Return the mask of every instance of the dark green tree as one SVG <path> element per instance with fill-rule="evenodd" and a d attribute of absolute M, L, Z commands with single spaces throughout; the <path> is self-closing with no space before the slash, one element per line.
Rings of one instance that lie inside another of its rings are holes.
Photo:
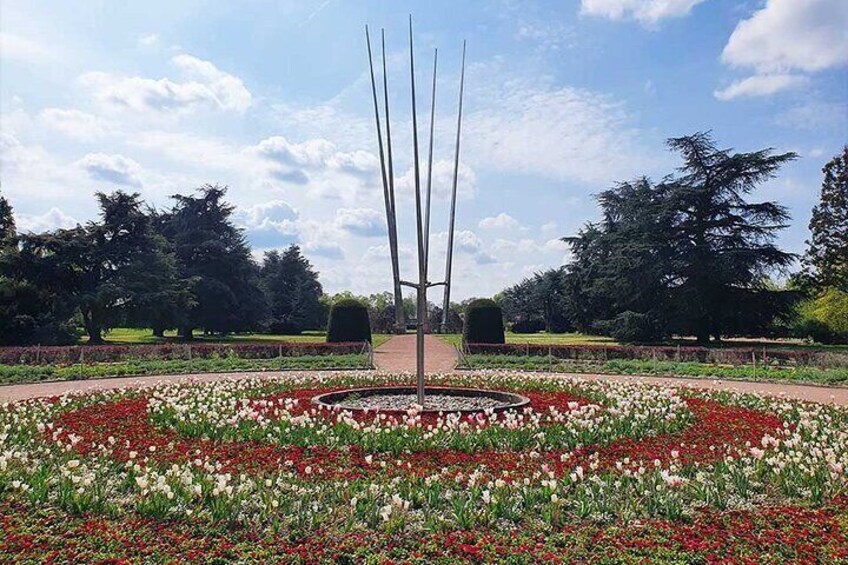
<path fill-rule="evenodd" d="M 749 203 L 746 198 L 759 184 L 773 176 L 782 164 L 795 158 L 794 153 L 774 154 L 770 149 L 749 153 L 738 153 L 717 148 L 708 132 L 668 140 L 669 147 L 680 152 L 685 162 L 676 175 L 670 175 L 654 186 L 646 179 L 620 185 L 599 195 L 603 221 L 586 226 L 577 237 L 565 239 L 571 244 L 574 260 L 567 268 L 566 285 L 576 324 L 582 329 L 600 328 L 606 332 L 627 322 L 629 340 L 654 340 L 672 333 L 696 336 L 703 345 L 712 336 L 758 333 L 768 321 L 785 314 L 792 302 L 767 285 L 769 273 L 786 269 L 795 257 L 778 249 L 774 242 L 777 232 L 786 226 L 789 216 L 785 208 L 773 202 Z"/>
<path fill-rule="evenodd" d="M 267 303 L 260 283 L 259 268 L 252 259 L 242 231 L 234 225 L 231 219 L 233 207 L 224 201 L 226 187 L 204 185 L 193 196 L 174 195 L 175 204 L 169 214 L 164 231 L 173 248 L 181 281 L 192 281 L 192 303 L 180 316 L 180 335 L 190 340 L 196 327 L 208 333 L 225 333 L 260 329 L 266 315 Z"/>
<path fill-rule="evenodd" d="M 574 260 L 568 267 L 562 281 L 568 301 L 571 318 L 580 330 L 590 332 L 600 329 L 604 334 L 617 316 L 625 312 L 645 318 L 640 327 L 655 330 L 641 335 L 642 340 L 653 340 L 662 336 L 668 305 L 672 251 L 668 237 L 671 231 L 675 214 L 670 205 L 668 192 L 663 185 L 654 186 L 648 179 L 642 178 L 630 183 L 622 183 L 598 196 L 603 218 L 599 223 L 586 225 L 576 237 L 564 238 L 571 246 Z"/>
<path fill-rule="evenodd" d="M 261 271 L 261 278 L 268 296 L 269 310 L 268 328 L 272 333 L 289 334 L 298 334 L 306 330 L 317 329 L 321 327 L 322 308 L 320 298 L 323 292 L 318 276 L 310 263 L 301 253 L 299 246 L 292 245 L 281 254 L 276 250 L 265 253 Z"/>
<path fill-rule="evenodd" d="M 13 241 L 17 234 L 16 225 L 13 214 L 13 210 L 7 199 L 0 193 L 0 252 L 6 249 Z"/>
<path fill-rule="evenodd" d="M 819 202 L 813 209 L 809 227 L 811 234 L 804 259 L 804 273 L 816 290 L 823 291 L 828 288 L 835 288 L 843 292 L 848 292 L 848 146 L 845 146 L 840 154 L 827 163 L 822 170 L 824 175 Z"/>
<path fill-rule="evenodd" d="M 774 242 L 778 231 L 786 227 L 789 216 L 786 208 L 774 202 L 749 203 L 745 197 L 763 182 L 773 177 L 782 165 L 796 158 L 794 153 L 774 154 L 772 148 L 743 154 L 717 148 L 709 132 L 692 135 L 668 140 L 668 146 L 682 154 L 684 161 L 677 176 L 666 180 L 662 190 L 668 192 L 668 201 L 675 215 L 672 229 L 667 235 L 673 249 L 672 268 L 670 274 L 674 305 L 675 328 L 678 332 L 694 334 L 700 343 L 707 343 L 710 335 L 718 339 L 727 334 L 743 303 L 755 295 L 760 297 L 772 292 L 765 284 L 770 273 L 787 269 L 795 257 L 779 249 Z M 764 299 L 763 304 L 775 303 Z"/>
<path fill-rule="evenodd" d="M 503 291 L 499 299 L 506 321 L 518 327 L 540 325 L 549 333 L 562 333 L 571 329 L 571 307 L 569 297 L 566 291 L 566 272 L 564 268 L 557 268 L 538 273 Z"/>
<path fill-rule="evenodd" d="M 40 234 L 20 234 L 18 249 L 12 258 L 7 272 L 17 285 L 12 300 L 18 327 L 22 337 L 14 341 L 21 344 L 29 343 L 56 344 L 68 343 L 76 339 L 77 331 L 76 317 L 79 313 L 81 294 L 89 288 L 95 272 L 91 241 L 87 230 L 81 226 L 69 229 L 62 229 Z"/>
<path fill-rule="evenodd" d="M 111 194 L 96 193 L 100 209 L 100 221 L 89 223 L 84 233 L 79 233 L 78 245 L 86 250 L 80 253 L 79 270 L 85 273 L 78 288 L 78 303 L 84 327 L 92 344 L 101 342 L 103 331 L 120 324 L 135 322 L 145 317 L 146 309 L 153 304 L 173 302 L 172 295 L 180 293 L 174 286 L 175 266 L 173 257 L 167 253 L 164 239 L 155 232 L 150 216 L 146 214 L 139 195 L 117 191 Z"/>

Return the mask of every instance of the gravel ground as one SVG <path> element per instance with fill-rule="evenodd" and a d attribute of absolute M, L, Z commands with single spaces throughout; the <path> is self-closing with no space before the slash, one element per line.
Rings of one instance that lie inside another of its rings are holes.
<path fill-rule="evenodd" d="M 441 394 L 432 394 L 425 397 L 425 409 L 432 411 L 454 412 L 459 411 L 481 411 L 489 408 L 496 409 L 507 405 L 508 403 L 487 397 L 475 397 Z M 347 398 L 342 403 L 343 408 L 389 411 L 405 411 L 418 404 L 416 394 L 385 394 L 383 395 L 371 395 L 358 398 Z"/>

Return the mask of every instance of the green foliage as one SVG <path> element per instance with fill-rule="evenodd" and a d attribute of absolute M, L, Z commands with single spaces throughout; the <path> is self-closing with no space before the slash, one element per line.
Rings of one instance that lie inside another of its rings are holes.
<path fill-rule="evenodd" d="M 269 307 L 268 329 L 273 333 L 288 334 L 299 334 L 306 330 L 321 328 L 322 316 L 322 306 L 320 302 L 322 288 L 316 273 L 309 262 L 301 253 L 298 245 L 292 245 L 281 254 L 276 251 L 266 252 L 261 270 L 261 279 L 268 297 Z"/>
<path fill-rule="evenodd" d="M 205 331 L 222 333 L 253 330 L 259 327 L 264 320 L 267 305 L 259 278 L 259 269 L 252 259 L 242 231 L 234 225 L 231 218 L 234 208 L 224 201 L 226 187 L 204 185 L 192 196 L 174 195 L 175 205 L 163 220 L 163 231 L 173 246 L 180 279 L 191 285 L 192 303 L 181 315 L 179 322 L 183 337 L 190 338 L 194 327 Z"/>
<path fill-rule="evenodd" d="M 813 209 L 809 227 L 811 234 L 804 259 L 805 275 L 816 289 L 823 290 L 832 287 L 848 293 L 848 146 L 845 146 L 841 153 L 828 162 L 822 170 L 824 174 L 819 202 Z"/>
<path fill-rule="evenodd" d="M 206 358 L 200 359 L 141 360 L 120 362 L 62 366 L 46 365 L 0 365 L 0 384 L 19 384 L 43 381 L 64 380 L 78 380 L 113 377 L 199 373 L 284 370 L 331 370 L 368 368 L 368 356 L 363 354 L 343 354 L 339 355 L 305 355 L 272 359 L 246 359 L 235 357 Z"/>
<path fill-rule="evenodd" d="M 753 366 L 728 366 L 690 362 L 684 362 L 617 359 L 599 363 L 558 359 L 545 356 L 496 355 L 488 354 L 472 354 L 464 357 L 468 367 L 476 369 L 507 370 L 626 375 L 655 375 L 667 377 L 706 378 L 712 379 L 806 383 L 825 385 L 843 385 L 848 383 L 848 369 L 843 367 L 827 368 L 808 367 L 788 368 Z"/>
<path fill-rule="evenodd" d="M 368 309 L 360 300 L 347 298 L 338 301 L 333 304 L 330 312 L 327 335 L 327 343 L 371 341 L 371 332 Z"/>
<path fill-rule="evenodd" d="M 505 343 L 505 337 L 502 310 L 492 299 L 477 299 L 466 306 L 463 338 L 466 343 Z"/>
<path fill-rule="evenodd" d="M 533 327 L 526 324 L 542 320 L 542 327 L 539 331 L 543 330 L 552 333 L 561 333 L 569 331 L 573 328 L 571 320 L 573 308 L 568 296 L 566 282 L 566 269 L 560 268 L 537 273 L 532 277 L 525 279 L 520 283 L 504 290 L 500 295 L 498 301 L 502 306 L 505 319 L 515 327 Z"/>
<path fill-rule="evenodd" d="M 760 184 L 773 176 L 781 165 L 795 158 L 794 153 L 774 154 L 768 149 L 750 153 L 737 153 L 717 148 L 707 132 L 668 140 L 669 146 L 683 155 L 684 163 L 677 175 L 667 176 L 657 185 L 644 178 L 631 183 L 623 183 L 599 195 L 603 221 L 586 226 L 577 236 L 569 239 L 575 259 L 568 267 L 566 282 L 575 321 L 581 330 L 589 330 L 600 320 L 612 320 L 626 310 L 641 313 L 656 321 L 662 329 L 658 334 L 695 335 L 701 344 L 712 336 L 763 334 L 777 317 L 785 317 L 792 308 L 792 296 L 778 297 L 779 291 L 767 287 L 764 274 L 787 268 L 795 258 L 774 246 L 774 238 L 790 218 L 785 208 L 773 202 L 750 203 L 744 198 Z"/>
<path fill-rule="evenodd" d="M 604 321 L 597 324 L 603 333 L 609 335 L 618 342 L 625 343 L 640 343 L 658 341 L 662 336 L 662 329 L 655 319 L 649 314 L 634 312 L 629 310 L 619 314 L 611 320 Z"/>
<path fill-rule="evenodd" d="M 817 342 L 827 344 L 848 343 L 848 293 L 833 288 L 829 288 L 817 298 L 811 299 L 802 304 L 799 309 L 799 319 L 796 326 L 796 334 L 800 337 L 810 338 Z"/>

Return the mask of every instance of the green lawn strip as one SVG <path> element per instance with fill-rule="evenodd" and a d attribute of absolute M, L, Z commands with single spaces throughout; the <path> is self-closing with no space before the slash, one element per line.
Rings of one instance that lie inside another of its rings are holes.
<path fill-rule="evenodd" d="M 340 355 L 300 356 L 268 359 L 213 358 L 207 359 L 149 361 L 145 360 L 85 365 L 55 366 L 51 365 L 39 366 L 11 365 L 0 366 L 0 384 L 18 384 L 48 381 L 80 380 L 111 377 L 200 373 L 256 371 L 301 370 L 368 369 L 368 356 L 363 354 L 345 354 Z"/>
<path fill-rule="evenodd" d="M 298 335 L 266 334 L 255 333 L 231 334 L 224 336 L 206 336 L 201 334 L 195 335 L 194 341 L 200 343 L 225 343 L 229 342 L 246 343 L 324 343 L 327 335 L 322 331 L 308 331 Z M 182 342 L 177 336 L 175 331 L 166 331 L 164 338 L 155 337 L 150 329 L 136 328 L 116 328 L 107 332 L 104 336 L 105 341 L 110 344 L 152 344 L 176 342 Z M 393 336 L 386 334 L 373 334 L 372 339 L 373 346 L 378 347 Z M 81 343 L 87 342 L 87 337 L 82 337 Z"/>
<path fill-rule="evenodd" d="M 614 360 L 598 363 L 568 361 L 542 356 L 497 355 L 473 354 L 464 357 L 465 363 L 461 368 L 486 369 L 505 369 L 516 370 L 637 375 L 652 375 L 674 377 L 712 378 L 729 380 L 774 381 L 836 386 L 848 386 L 848 367 L 822 369 L 814 367 L 782 368 L 743 366 L 725 366 L 695 363 L 635 360 Z"/>

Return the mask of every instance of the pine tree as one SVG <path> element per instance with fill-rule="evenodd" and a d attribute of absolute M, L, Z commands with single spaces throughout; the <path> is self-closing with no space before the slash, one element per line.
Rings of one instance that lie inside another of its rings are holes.
<path fill-rule="evenodd" d="M 760 184 L 773 177 L 782 165 L 796 158 L 794 153 L 775 154 L 769 149 L 748 153 L 734 153 L 730 150 L 718 149 L 709 133 L 697 133 L 692 135 L 668 140 L 668 145 L 683 156 L 684 162 L 676 178 L 668 179 L 665 183 L 676 218 L 672 229 L 667 235 L 674 249 L 672 283 L 675 298 L 676 330 L 694 333 L 700 343 L 706 343 L 711 335 L 718 339 L 736 322 L 741 309 L 753 293 L 759 296 L 769 291 L 762 286 L 769 273 L 787 268 L 794 261 L 794 256 L 779 249 L 773 242 L 778 231 L 786 227 L 789 217 L 786 208 L 774 202 L 748 203 L 745 198 Z"/>
<path fill-rule="evenodd" d="M 226 187 L 204 185 L 192 196 L 174 195 L 175 205 L 169 213 L 164 231 L 175 253 L 180 280 L 191 281 L 192 303 L 182 314 L 180 333 L 185 339 L 191 339 L 193 328 L 200 328 L 206 332 L 222 333 L 253 330 L 260 328 L 266 314 L 267 303 L 259 281 L 259 268 L 253 260 L 242 231 L 234 225 L 231 219 L 233 207 L 224 201 Z"/>
<path fill-rule="evenodd" d="M 822 170 L 824 175 L 819 202 L 813 209 L 809 228 L 812 234 L 807 242 L 808 248 L 804 258 L 805 275 L 819 291 L 834 287 L 842 292 L 848 292 L 848 146 L 845 146 L 840 154 L 827 163 Z"/>
<path fill-rule="evenodd" d="M 318 276 L 310 263 L 301 253 L 298 245 L 292 245 L 281 254 L 276 251 L 266 253 L 260 274 L 268 296 L 270 317 L 269 328 L 272 333 L 297 334 L 309 329 L 317 329 L 321 326 L 322 310 L 320 299 L 323 292 Z"/>

